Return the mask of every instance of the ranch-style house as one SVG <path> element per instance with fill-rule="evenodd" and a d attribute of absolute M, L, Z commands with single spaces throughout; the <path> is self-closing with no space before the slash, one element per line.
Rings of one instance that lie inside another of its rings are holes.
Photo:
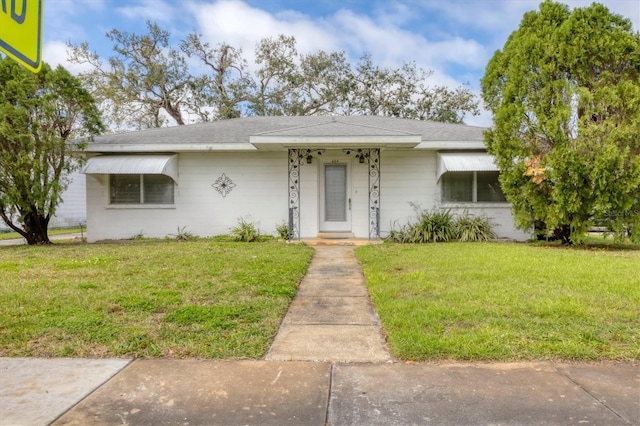
<path fill-rule="evenodd" d="M 88 240 L 120 239 L 142 234 L 146 237 L 165 237 L 183 230 L 199 236 L 226 234 L 243 219 L 257 224 L 263 233 L 275 235 L 276 226 L 288 224 L 292 239 L 325 237 L 378 239 L 415 217 L 415 209 L 445 208 L 454 212 L 488 216 L 498 237 L 523 240 L 531 235 L 515 228 L 511 212 L 498 183 L 499 170 L 483 145 L 483 128 L 464 125 L 374 116 L 311 116 L 307 117 L 252 117 L 99 136 L 90 141 L 86 153 L 88 160 L 82 170 L 86 178 Z"/>

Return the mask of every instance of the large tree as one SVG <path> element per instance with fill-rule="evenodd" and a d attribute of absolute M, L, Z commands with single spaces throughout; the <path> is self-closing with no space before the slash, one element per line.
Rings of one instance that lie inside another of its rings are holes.
<path fill-rule="evenodd" d="M 9 58 L 0 59 L 0 218 L 12 229 L 24 237 L 28 244 L 49 244 L 48 225 L 61 199 L 61 194 L 66 187 L 68 174 L 78 167 L 81 160 L 74 157 L 74 152 L 83 146 L 72 146 L 68 143 L 71 138 L 96 134 L 103 130 L 99 112 L 91 95 L 81 85 L 80 81 L 62 67 L 53 70 L 45 63 L 38 74 L 31 73 Z"/>
<path fill-rule="evenodd" d="M 442 86 L 428 86 L 427 80 L 431 73 L 412 64 L 405 64 L 398 68 L 382 68 L 374 64 L 370 55 L 363 55 L 355 66 L 348 62 L 345 52 L 298 52 L 295 37 L 289 36 L 268 37 L 258 41 L 255 52 L 255 64 L 249 64 L 241 50 L 223 42 L 213 47 L 199 34 L 190 34 L 174 49 L 170 43 L 170 34 L 154 23 L 147 22 L 147 34 L 135 34 L 112 30 L 106 35 L 114 44 L 114 54 L 105 65 L 86 43 L 71 47 L 70 61 L 90 66 L 89 70 L 80 75 L 85 85 L 99 100 L 108 120 L 116 129 L 158 127 L 171 124 L 164 117 L 171 117 L 179 125 L 187 122 L 186 117 L 200 121 L 231 118 L 249 115 L 380 115 L 460 123 L 467 114 L 478 115 L 478 101 L 467 87 L 461 85 L 453 90 Z"/>
<path fill-rule="evenodd" d="M 539 236 L 560 238 L 566 243 L 580 242 L 594 222 L 606 224 L 619 233 L 639 237 L 640 187 L 640 35 L 633 32 L 630 22 L 599 4 L 571 10 L 565 5 L 547 0 L 541 4 L 539 10 L 526 13 L 518 29 L 510 35 L 503 49 L 496 52 L 488 65 L 482 81 L 482 92 L 485 103 L 493 113 L 494 126 L 484 134 L 488 151 L 495 156 L 502 172 L 501 181 L 506 197 L 512 204 L 517 224 L 524 229 L 535 228 Z"/>
<path fill-rule="evenodd" d="M 298 116 L 340 114 L 342 105 L 346 97 L 346 91 L 350 74 L 350 66 L 343 52 L 331 52 L 319 51 L 315 53 L 300 54 L 297 50 L 295 37 L 281 35 L 276 38 L 264 38 L 258 44 L 255 52 L 257 69 L 254 90 L 249 102 L 249 113 L 257 115 L 271 115 Z"/>
<path fill-rule="evenodd" d="M 370 55 L 365 53 L 353 67 L 348 61 L 344 52 L 323 52 L 301 54 L 297 52 L 295 38 L 282 35 L 275 39 L 269 38 L 261 40 L 256 49 L 257 75 L 256 91 L 249 108 L 257 115 L 320 115 L 324 114 L 347 115 L 379 115 L 414 119 L 461 123 L 467 114 L 478 115 L 478 101 L 467 87 L 460 86 L 453 90 L 442 86 L 430 86 L 426 83 L 432 73 L 409 62 L 398 68 L 386 68 L 375 65 Z"/>
<path fill-rule="evenodd" d="M 147 21 L 147 34 L 135 34 L 114 29 L 107 33 L 107 38 L 113 42 L 114 55 L 108 58 L 108 63 L 104 64 L 98 55 L 90 50 L 88 44 L 69 45 L 71 62 L 89 66 L 89 71 L 80 74 L 80 78 L 100 103 L 107 119 L 118 129 L 138 129 L 158 127 L 169 124 L 168 117 L 179 125 L 185 124 L 189 116 L 193 115 L 199 120 L 209 120 L 203 89 L 207 81 L 201 77 L 191 76 L 184 53 L 170 45 L 170 33 L 154 23 Z"/>
<path fill-rule="evenodd" d="M 462 123 L 467 114 L 479 115 L 478 102 L 475 95 L 465 86 L 459 86 L 453 90 L 443 86 L 430 86 L 426 83 L 433 72 L 417 67 L 416 63 L 406 63 L 398 68 L 384 68 L 374 64 L 370 55 L 365 54 L 360 59 L 355 68 L 350 71 L 350 76 L 344 87 L 347 87 L 343 109 L 345 114 L 352 115 L 377 115 L 455 123 Z"/>
<path fill-rule="evenodd" d="M 211 115 L 203 118 L 208 119 L 221 119 L 236 118 L 241 116 L 243 106 L 248 100 L 253 89 L 254 82 L 249 73 L 247 61 L 242 57 L 242 50 L 224 43 L 220 44 L 213 48 L 207 42 L 203 41 L 201 35 L 193 33 L 180 43 L 180 50 L 189 57 L 194 57 L 199 59 L 208 71 L 194 79 L 195 85 L 200 91 L 202 102 L 211 109 Z"/>

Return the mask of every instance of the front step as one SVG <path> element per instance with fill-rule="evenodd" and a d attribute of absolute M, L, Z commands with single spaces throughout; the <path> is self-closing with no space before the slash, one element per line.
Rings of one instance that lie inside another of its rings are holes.
<path fill-rule="evenodd" d="M 351 232 L 321 232 L 317 234 L 317 238 L 320 239 L 348 239 L 353 238 L 355 237 L 353 233 Z"/>
<path fill-rule="evenodd" d="M 330 239 L 320 238 L 304 238 L 299 241 L 310 246 L 357 246 L 368 245 L 381 244 L 383 240 L 374 240 L 359 238 Z"/>

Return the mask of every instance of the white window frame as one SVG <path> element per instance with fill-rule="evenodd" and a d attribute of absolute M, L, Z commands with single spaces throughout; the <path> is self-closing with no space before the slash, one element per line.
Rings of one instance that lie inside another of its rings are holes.
<path fill-rule="evenodd" d="M 114 203 L 112 199 L 111 190 L 112 180 L 115 174 L 109 174 L 108 191 L 108 208 L 113 208 L 175 208 L 175 182 L 169 176 L 165 176 L 170 180 L 172 187 L 172 199 L 170 203 L 145 203 L 144 176 L 148 176 L 148 174 L 134 174 L 128 174 L 131 176 L 135 175 L 139 177 L 140 199 L 140 203 Z"/>
<path fill-rule="evenodd" d="M 507 200 L 495 201 L 478 201 L 477 196 L 477 177 L 478 171 L 456 171 L 454 172 L 448 172 L 444 173 L 443 179 L 441 185 L 441 202 L 447 204 L 470 204 L 468 203 L 479 204 L 477 203 L 484 204 L 496 205 L 503 204 L 508 204 Z M 444 186 L 446 179 L 446 173 L 458 173 L 463 174 L 472 173 L 472 184 L 471 193 L 472 197 L 471 201 L 467 201 L 445 200 L 445 191 Z"/>

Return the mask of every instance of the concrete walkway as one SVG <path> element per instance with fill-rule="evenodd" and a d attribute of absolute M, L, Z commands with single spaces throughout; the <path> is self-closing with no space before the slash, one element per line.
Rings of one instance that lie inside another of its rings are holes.
<path fill-rule="evenodd" d="M 314 255 L 304 278 L 266 357 L 267 360 L 282 361 L 298 360 L 309 361 L 361 362 L 383 362 L 392 361 L 381 332 L 379 319 L 371 304 L 362 271 L 356 259 L 353 246 L 341 246 L 316 246 Z"/>
<path fill-rule="evenodd" d="M 545 362 L 507 363 L 393 363 L 381 334 L 378 318 L 369 300 L 362 273 L 355 259 L 352 246 L 318 246 L 310 267 L 264 361 L 241 360 L 223 361 L 157 359 L 137 360 L 0 358 L 0 425 L 319 425 L 585 425 L 640 425 L 640 369 L 637 364 L 622 363 L 578 364 Z"/>
<path fill-rule="evenodd" d="M 64 234 L 53 235 L 49 237 L 50 241 L 69 240 L 76 240 L 80 241 L 82 238 L 86 237 L 86 234 L 76 233 L 70 233 Z M 23 238 L 18 238 L 15 239 L 0 240 L 0 246 L 8 246 L 25 245 L 27 241 Z"/>
<path fill-rule="evenodd" d="M 145 360 L 109 360 L 0 358 L 0 425 L 318 425 L 616 425 L 638 425 L 640 417 L 640 375 L 638 366 L 624 363 L 588 364 L 553 363 L 549 362 L 473 364 L 469 363 L 340 363 L 289 361 L 222 361 L 155 359 Z"/>

